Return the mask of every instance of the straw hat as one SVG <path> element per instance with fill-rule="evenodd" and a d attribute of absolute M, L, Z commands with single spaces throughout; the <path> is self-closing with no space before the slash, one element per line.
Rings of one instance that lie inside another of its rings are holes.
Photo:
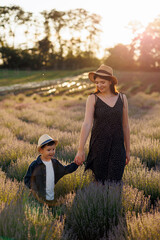
<path fill-rule="evenodd" d="M 47 134 L 43 134 L 39 139 L 38 142 L 38 150 L 44 145 L 52 141 L 54 141 L 55 145 L 59 144 L 58 143 L 58 141 L 54 139 Z"/>
<path fill-rule="evenodd" d="M 117 84 L 118 82 L 116 77 L 114 76 L 113 75 L 113 69 L 110 67 L 106 65 L 102 64 L 97 70 L 93 72 L 89 72 L 88 76 L 91 81 L 95 83 L 94 76 L 95 74 L 99 76 L 110 77 L 112 78 L 114 83 Z"/>

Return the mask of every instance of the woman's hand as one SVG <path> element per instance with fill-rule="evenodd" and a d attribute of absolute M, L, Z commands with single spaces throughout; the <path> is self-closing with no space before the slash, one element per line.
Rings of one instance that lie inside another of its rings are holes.
<path fill-rule="evenodd" d="M 79 150 L 76 155 L 74 160 L 74 164 L 75 163 L 78 165 L 82 165 L 85 160 L 85 153 L 86 152 L 82 151 Z"/>
<path fill-rule="evenodd" d="M 127 165 L 129 163 L 130 159 L 130 154 L 128 153 L 126 153 L 126 161 L 125 165 Z"/>

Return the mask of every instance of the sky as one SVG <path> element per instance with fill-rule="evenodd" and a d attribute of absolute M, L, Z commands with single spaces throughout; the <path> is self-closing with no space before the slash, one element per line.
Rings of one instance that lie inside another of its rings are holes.
<path fill-rule="evenodd" d="M 152 22 L 160 13 L 160 0 L 97 0 L 99 1 L 93 0 L 78 0 L 80 1 L 74 0 L 0 0 L 0 6 L 4 6 L 17 5 L 21 7 L 26 11 L 30 11 L 36 13 L 40 12 L 44 10 L 48 10 L 55 9 L 59 11 L 65 11 L 78 8 L 82 8 L 87 10 L 88 12 L 93 13 L 99 14 L 102 18 L 101 24 L 101 28 L 103 32 L 101 36 L 101 43 L 103 48 L 113 47 L 115 45 L 119 43 L 128 44 L 130 43 L 133 36 L 131 29 L 127 27 L 130 21 L 136 21 L 141 22 L 143 27 L 147 26 L 149 22 Z"/>

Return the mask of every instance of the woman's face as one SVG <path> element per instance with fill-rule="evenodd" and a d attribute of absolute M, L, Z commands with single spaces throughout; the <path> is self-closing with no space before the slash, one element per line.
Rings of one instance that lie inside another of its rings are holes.
<path fill-rule="evenodd" d="M 97 89 L 98 90 L 103 93 L 105 92 L 109 92 L 107 91 L 110 90 L 111 81 L 103 79 L 99 76 L 97 78 L 96 76 L 95 82 Z"/>

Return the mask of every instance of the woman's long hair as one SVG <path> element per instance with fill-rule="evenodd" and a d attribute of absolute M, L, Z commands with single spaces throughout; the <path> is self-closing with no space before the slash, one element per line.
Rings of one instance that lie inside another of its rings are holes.
<path fill-rule="evenodd" d="M 116 87 L 116 83 L 114 81 L 112 77 L 108 76 L 101 76 L 99 77 L 105 80 L 110 81 L 111 81 L 110 88 L 111 92 L 115 95 L 119 94 L 118 93 L 118 91 Z M 99 93 L 100 92 L 97 88 L 97 86 L 94 93 Z M 95 74 L 94 76 L 94 80 L 100 75 Z"/>

